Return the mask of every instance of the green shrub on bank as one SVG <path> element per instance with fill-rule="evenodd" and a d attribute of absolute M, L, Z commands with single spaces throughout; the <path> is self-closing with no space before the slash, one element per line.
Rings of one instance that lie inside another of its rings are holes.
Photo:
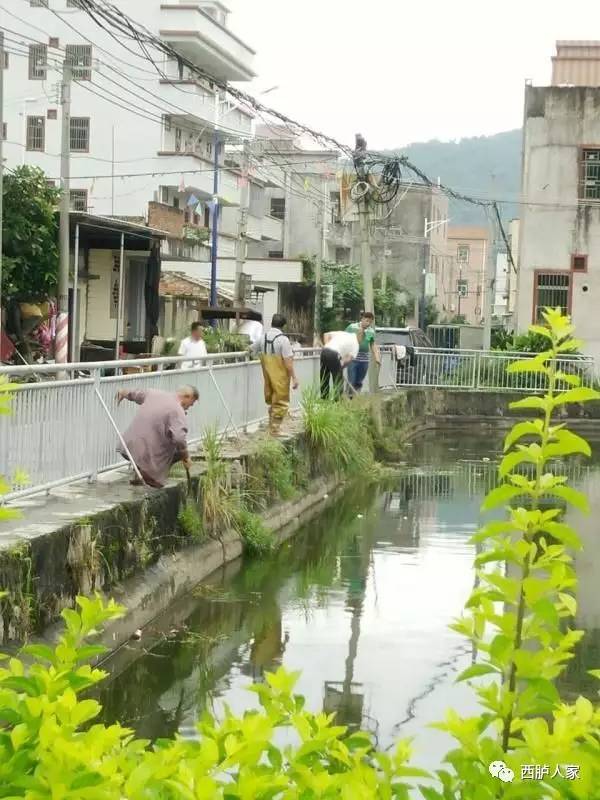
<path fill-rule="evenodd" d="M 487 495 L 483 510 L 505 508 L 504 517 L 485 524 L 473 537 L 480 550 L 475 560 L 478 582 L 454 628 L 474 644 L 478 659 L 458 678 L 472 683 L 481 713 L 468 718 L 451 709 L 439 726 L 457 742 L 445 759 L 446 768 L 431 775 L 409 765 L 410 745 L 400 741 L 392 752 L 377 752 L 368 733 L 350 734 L 329 715 L 306 711 L 304 699 L 293 692 L 298 676 L 282 670 L 266 676 L 267 683 L 253 687 L 261 706 L 236 717 L 228 709 L 220 722 L 207 712 L 198 724 L 199 740 L 177 738 L 149 744 L 118 725 L 92 724 L 102 709 L 97 701 L 79 696 L 105 676 L 85 663 L 104 651 L 86 641 L 107 621 L 123 613 L 115 604 L 78 597 L 78 611 L 63 611 L 66 630 L 56 648 L 38 644 L 23 648 L 27 660 L 6 657 L 0 670 L 0 797 L 33 800 L 370 800 L 408 800 L 419 795 L 426 800 L 600 800 L 600 710 L 582 696 L 571 704 L 562 703 L 555 685 L 584 633 L 575 629 L 577 579 L 571 554 L 582 547 L 577 533 L 561 516 L 562 503 L 586 512 L 587 497 L 567 485 L 567 478 L 550 472 L 548 462 L 591 453 L 586 441 L 553 420 L 554 414 L 568 403 L 583 403 L 600 397 L 572 375 L 568 392 L 557 390 L 562 380 L 556 358 L 577 348 L 569 321 L 557 311 L 547 311 L 546 352 L 510 366 L 512 373 L 537 371 L 547 386 L 544 395 L 520 399 L 513 407 L 535 412 L 534 419 L 516 424 L 505 439 L 505 455 L 499 467 L 500 485 Z M 557 509 L 548 508 L 548 498 L 554 498 Z"/>
<path fill-rule="evenodd" d="M 179 512 L 177 520 L 180 527 L 185 536 L 197 541 L 204 538 L 204 532 L 202 519 L 197 506 L 194 500 L 188 499 L 186 503 Z"/>
<path fill-rule="evenodd" d="M 287 500 L 292 498 L 296 491 L 294 471 L 294 458 L 291 452 L 287 450 L 283 443 L 269 436 L 260 441 L 252 459 L 249 478 L 250 492 L 255 495 L 259 503 L 264 506 L 268 500 Z"/>
<path fill-rule="evenodd" d="M 374 446 L 368 412 L 357 399 L 352 401 L 344 399 L 338 402 L 322 400 L 314 389 L 304 391 L 302 402 L 303 422 L 308 442 L 319 461 L 329 472 L 349 476 L 359 475 L 370 470 L 374 463 Z"/>
<path fill-rule="evenodd" d="M 274 550 L 275 542 L 272 534 L 267 528 L 259 515 L 242 506 L 236 514 L 235 521 L 235 527 L 244 542 L 245 548 L 251 555 L 265 555 L 270 553 Z"/>

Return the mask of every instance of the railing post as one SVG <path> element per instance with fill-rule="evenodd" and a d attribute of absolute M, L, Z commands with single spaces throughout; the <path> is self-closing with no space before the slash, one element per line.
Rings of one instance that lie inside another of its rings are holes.
<path fill-rule="evenodd" d="M 251 361 L 249 357 L 247 357 L 244 366 L 244 396 L 243 419 L 243 427 L 244 433 L 248 433 L 249 417 L 249 406 L 250 384 Z"/>
<path fill-rule="evenodd" d="M 98 460 L 97 456 L 98 452 L 98 432 L 96 427 L 94 436 L 92 449 L 92 467 L 90 472 L 89 481 L 91 483 L 97 482 L 98 474 Z M 94 398 L 100 394 L 100 381 L 101 369 L 95 369 L 93 375 L 94 382 L 91 397 Z M 93 410 L 90 406 L 89 411 L 89 419 L 93 419 L 95 415 Z"/>
<path fill-rule="evenodd" d="M 474 364 L 473 385 L 473 389 L 476 390 L 479 388 L 480 376 L 480 365 L 481 361 L 480 357 L 481 355 L 480 351 L 477 351 L 474 358 Z"/>

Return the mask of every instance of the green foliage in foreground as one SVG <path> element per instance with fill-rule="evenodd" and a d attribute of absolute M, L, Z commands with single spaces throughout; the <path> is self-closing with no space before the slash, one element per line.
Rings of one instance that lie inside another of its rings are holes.
<path fill-rule="evenodd" d="M 56 648 L 36 644 L 24 648 L 25 659 L 4 657 L 0 675 L 0 797 L 33 800 L 273 800 L 408 800 L 418 793 L 425 800 L 600 800 L 600 711 L 582 697 L 571 705 L 561 703 L 555 684 L 583 634 L 572 627 L 577 606 L 572 551 L 581 547 L 577 532 L 546 506 L 549 497 L 585 512 L 588 500 L 548 468 L 550 462 L 573 455 L 589 455 L 588 443 L 553 420 L 553 413 L 568 403 L 583 403 L 599 395 L 580 386 L 577 376 L 560 374 L 559 357 L 577 348 L 569 321 L 551 310 L 546 315 L 548 329 L 537 329 L 548 341 L 548 351 L 510 366 L 515 372 L 536 370 L 546 381 L 546 394 L 519 400 L 513 407 L 535 411 L 535 419 L 517 423 L 506 439 L 500 471 L 501 485 L 488 495 L 483 510 L 506 507 L 506 518 L 483 526 L 473 539 L 481 548 L 475 561 L 479 582 L 455 628 L 475 644 L 480 659 L 458 678 L 473 682 L 482 713 L 466 719 L 452 709 L 438 727 L 452 735 L 457 745 L 445 758 L 448 767 L 432 776 L 409 766 L 410 745 L 401 741 L 392 754 L 376 752 L 368 734 L 350 734 L 330 716 L 305 710 L 303 698 L 292 693 L 297 677 L 282 670 L 267 676 L 267 684 L 253 687 L 261 706 L 238 717 L 228 711 L 220 722 L 207 713 L 198 724 L 199 740 L 140 741 L 119 725 L 107 726 L 92 724 L 102 709 L 95 700 L 78 697 L 105 676 L 85 663 L 104 651 L 86 642 L 105 622 L 123 613 L 114 603 L 78 598 L 78 611 L 63 611 L 66 630 Z M 490 775 L 490 762 L 501 762 L 506 766 Z M 538 766 L 540 780 L 527 778 Z M 571 386 L 567 391 L 556 391 L 565 382 Z M 307 412 L 322 415 L 322 408 Z"/>

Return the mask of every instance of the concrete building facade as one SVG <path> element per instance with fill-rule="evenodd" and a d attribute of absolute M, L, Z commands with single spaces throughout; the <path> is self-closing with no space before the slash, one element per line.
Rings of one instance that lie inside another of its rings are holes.
<path fill-rule="evenodd" d="M 447 279 L 445 283 L 444 304 L 452 316 L 462 317 L 467 324 L 481 325 L 484 314 L 484 290 L 487 262 L 489 254 L 489 233 L 487 228 L 478 226 L 463 226 L 461 227 L 450 227 L 448 231 L 447 254 Z"/>
<path fill-rule="evenodd" d="M 600 358 L 600 328 L 597 323 L 597 309 L 600 296 L 600 113 L 600 88 L 579 86 L 563 87 L 525 87 L 524 136 L 522 178 L 522 213 L 519 236 L 519 263 L 517 309 L 517 329 L 524 333 L 532 322 L 538 322 L 545 306 L 559 307 L 571 314 L 579 336 L 585 340 L 587 352 Z"/>
<path fill-rule="evenodd" d="M 251 257 L 296 259 L 301 256 L 315 257 L 322 256 L 326 260 L 335 260 L 335 246 L 329 246 L 329 231 L 339 211 L 339 188 L 337 177 L 339 152 L 331 150 L 318 150 L 286 129 L 269 126 L 257 126 L 253 148 L 255 174 L 267 182 L 266 195 L 266 213 L 281 223 L 280 239 L 275 242 L 253 243 L 248 247 Z M 336 206 L 336 188 L 338 198 Z"/>
<path fill-rule="evenodd" d="M 71 203 L 73 211 L 146 220 L 161 226 L 160 216 L 169 216 L 169 238 L 164 255 L 191 258 L 209 256 L 205 242 L 211 222 L 209 204 L 213 196 L 214 128 L 219 127 L 219 199 L 221 206 L 219 252 L 226 257 L 234 257 L 242 181 L 241 167 L 227 158 L 226 143 L 252 137 L 253 115 L 209 81 L 196 77 L 182 62 L 148 46 L 147 51 L 158 67 L 121 46 L 72 0 L 20 3 L 18 11 L 6 10 L 6 25 L 16 33 L 6 33 L 4 156 L 9 167 L 27 164 L 40 167 L 56 183 L 60 174 L 61 128 L 60 86 L 65 59 L 72 65 L 70 143 Z M 222 82 L 247 81 L 254 77 L 254 51 L 230 30 L 228 9 L 218 0 L 190 0 L 186 2 L 119 0 L 119 9 Z M 260 240 L 281 236 L 279 222 L 259 215 L 250 220 L 249 237 Z M 255 208 L 265 209 L 264 192 L 265 182 L 250 174 L 251 196 L 259 198 Z"/>
<path fill-rule="evenodd" d="M 600 86 L 600 41 L 557 41 L 556 46 L 556 54 L 552 59 L 552 86 L 581 86 L 596 87 Z"/>

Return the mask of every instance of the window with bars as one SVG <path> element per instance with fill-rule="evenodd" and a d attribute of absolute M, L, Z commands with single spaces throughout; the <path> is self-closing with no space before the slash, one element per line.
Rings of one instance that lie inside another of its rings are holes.
<path fill-rule="evenodd" d="M 580 198 L 590 200 L 600 200 L 600 148 L 588 148 L 582 150 L 580 169 L 581 178 L 580 183 Z"/>
<path fill-rule="evenodd" d="M 88 208 L 88 191 L 85 189 L 76 189 L 70 191 L 70 207 L 72 211 L 86 212 Z"/>
<path fill-rule="evenodd" d="M 81 0 L 67 0 L 67 7 L 70 8 L 82 9 L 82 5 Z"/>
<path fill-rule="evenodd" d="M 534 278 L 534 303 L 533 318 L 534 322 L 538 323 L 543 321 L 542 314 L 545 308 L 560 308 L 564 315 L 570 312 L 570 276 L 568 273 L 554 272 L 536 272 Z"/>
<path fill-rule="evenodd" d="M 72 74 L 73 80 L 80 81 L 89 81 L 92 77 L 92 45 L 81 45 L 66 45 L 66 60 L 72 67 Z"/>
<path fill-rule="evenodd" d="M 47 74 L 47 45 L 43 44 L 29 44 L 29 80 L 46 80 Z"/>
<path fill-rule="evenodd" d="M 81 117 L 71 117 L 70 122 L 70 148 L 71 152 L 89 152 L 90 136 L 90 119 Z"/>
<path fill-rule="evenodd" d="M 341 195 L 339 191 L 330 191 L 330 201 L 332 222 L 337 223 L 341 222 Z"/>
<path fill-rule="evenodd" d="M 470 256 L 470 249 L 469 245 L 458 245 L 457 250 L 457 262 L 460 264 L 468 264 Z"/>
<path fill-rule="evenodd" d="M 43 152 L 45 148 L 45 118 L 42 116 L 27 116 L 26 133 L 26 151 L 32 151 Z"/>
<path fill-rule="evenodd" d="M 48 5 L 48 0 L 30 0 L 30 6 L 33 7 L 47 7 Z"/>
<path fill-rule="evenodd" d="M 270 216 L 282 220 L 285 218 L 285 198 L 271 198 L 270 205 Z"/>
<path fill-rule="evenodd" d="M 283 251 L 269 251 L 268 255 L 269 259 L 283 259 Z"/>

